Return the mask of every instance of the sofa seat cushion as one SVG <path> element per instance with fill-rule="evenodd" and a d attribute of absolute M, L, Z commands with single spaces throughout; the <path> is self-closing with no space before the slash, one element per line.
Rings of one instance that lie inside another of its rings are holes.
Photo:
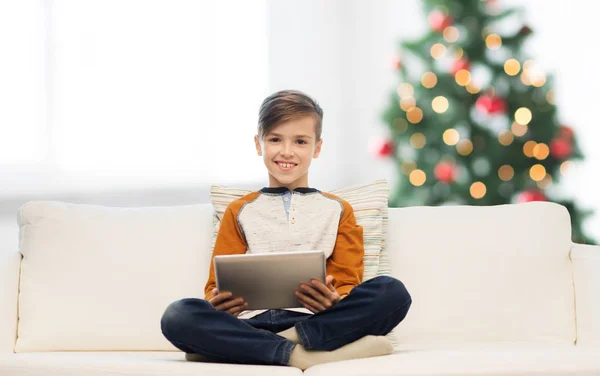
<path fill-rule="evenodd" d="M 285 376 L 302 375 L 301 370 L 297 368 L 278 366 L 241 365 L 189 362 L 184 360 L 184 355 L 180 352 L 45 352 L 43 353 L 24 353 L 5 355 L 0 355 L 0 375 L 7 376 L 136 376 L 188 376 L 208 375 L 231 376 L 250 375 L 273 376 Z"/>
<path fill-rule="evenodd" d="M 436 347 L 421 347 L 401 346 L 392 355 L 381 357 L 325 364 L 309 368 L 305 373 L 306 376 L 328 376 L 333 375 L 356 376 L 399 376 L 403 375 L 420 376 L 476 376 L 490 375 L 501 376 L 545 375 L 560 376 L 567 375 L 588 376 L 600 374 L 600 347 L 580 347 L 568 345 L 504 343 L 506 344 L 485 344 L 451 345 Z"/>

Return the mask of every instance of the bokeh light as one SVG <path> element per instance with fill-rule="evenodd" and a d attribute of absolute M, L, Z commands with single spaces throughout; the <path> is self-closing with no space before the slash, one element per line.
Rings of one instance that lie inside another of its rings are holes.
<path fill-rule="evenodd" d="M 507 60 L 504 64 L 504 69 L 505 73 L 511 76 L 514 76 L 518 74 L 520 70 L 520 65 L 519 61 L 513 58 Z"/>
<path fill-rule="evenodd" d="M 470 83 L 466 86 L 466 90 L 470 93 L 472 94 L 476 94 L 480 92 L 481 90 L 482 89 L 478 86 L 473 84 L 474 83 Z"/>
<path fill-rule="evenodd" d="M 525 143 L 523 147 L 523 152 L 527 157 L 532 158 L 534 157 L 534 155 L 533 151 L 535 147 L 537 144 L 537 142 L 530 140 Z"/>
<path fill-rule="evenodd" d="M 471 75 L 469 71 L 465 69 L 460 69 L 462 70 L 457 71 L 455 75 L 455 79 L 457 84 L 461 86 L 467 86 L 471 81 Z"/>
<path fill-rule="evenodd" d="M 432 72 L 427 72 L 422 75 L 421 82 L 424 87 L 429 89 L 434 87 L 437 83 L 437 76 Z"/>
<path fill-rule="evenodd" d="M 397 92 L 400 98 L 407 97 L 412 97 L 414 94 L 414 87 L 409 83 L 404 83 L 400 84 L 397 90 Z"/>
<path fill-rule="evenodd" d="M 550 151 L 548 146 L 544 143 L 537 143 L 533 149 L 533 154 L 535 158 L 539 160 L 543 160 L 547 158 L 549 155 Z"/>
<path fill-rule="evenodd" d="M 406 132 L 406 131 L 408 128 L 408 122 L 403 118 L 395 118 L 392 122 L 392 126 L 397 132 L 402 133 Z"/>
<path fill-rule="evenodd" d="M 560 172 L 564 177 L 568 172 L 568 170 L 572 168 L 573 164 L 574 165 L 572 161 L 564 161 L 560 166 Z"/>
<path fill-rule="evenodd" d="M 459 37 L 460 36 L 459 31 L 456 27 L 452 26 L 447 26 L 443 31 L 443 36 L 446 41 L 450 43 L 454 43 L 454 42 L 458 41 Z"/>
<path fill-rule="evenodd" d="M 517 109 L 514 116 L 515 120 L 518 124 L 525 125 L 527 125 L 532 119 L 532 115 L 531 110 L 525 107 L 520 107 L 522 108 Z"/>
<path fill-rule="evenodd" d="M 424 147 L 426 143 L 426 137 L 421 133 L 417 133 L 419 132 L 413 134 L 410 138 L 410 142 L 411 146 L 417 149 L 420 149 Z"/>
<path fill-rule="evenodd" d="M 406 115 L 407 119 L 410 123 L 415 124 L 419 123 L 422 119 L 423 118 L 423 114 L 422 110 L 418 107 L 411 107 L 413 108 L 409 109 Z"/>
<path fill-rule="evenodd" d="M 431 55 L 434 59 L 441 59 L 446 53 L 446 48 L 443 44 L 439 43 L 437 43 L 432 46 L 430 51 Z"/>
<path fill-rule="evenodd" d="M 509 165 L 504 165 L 499 168 L 498 173 L 499 178 L 504 181 L 510 181 L 514 176 L 514 169 Z"/>
<path fill-rule="evenodd" d="M 432 108 L 435 112 L 440 113 L 444 113 L 448 108 L 449 107 L 449 103 L 447 99 L 443 96 L 436 96 L 432 101 Z"/>
<path fill-rule="evenodd" d="M 460 138 L 459 133 L 456 129 L 450 128 L 452 129 L 447 129 L 443 134 L 443 140 L 446 144 L 451 146 L 456 145 L 459 141 Z"/>
<path fill-rule="evenodd" d="M 540 164 L 536 164 L 531 167 L 529 171 L 529 176 L 530 174 L 531 179 L 537 182 L 541 181 L 546 175 L 546 170 L 544 166 Z"/>
<path fill-rule="evenodd" d="M 484 183 L 477 181 L 479 182 L 474 182 L 470 187 L 470 193 L 472 197 L 476 199 L 480 199 L 484 197 L 486 193 L 487 189 Z"/>
<path fill-rule="evenodd" d="M 406 97 L 403 97 L 400 101 L 400 105 L 401 109 L 407 112 L 416 106 L 416 101 L 414 97 L 410 96 Z"/>
<path fill-rule="evenodd" d="M 422 186 L 426 181 L 426 176 L 425 172 L 419 169 L 415 169 L 410 173 L 409 177 L 409 181 L 415 186 Z"/>
<path fill-rule="evenodd" d="M 528 129 L 528 126 L 514 122 L 511 127 L 511 131 L 512 131 L 514 135 L 520 137 L 526 134 Z"/>
<path fill-rule="evenodd" d="M 470 140 L 466 139 L 464 139 L 459 141 L 456 147 L 457 151 L 460 155 L 465 156 L 469 155 L 473 150 L 473 144 Z"/>
<path fill-rule="evenodd" d="M 497 34 L 489 34 L 485 39 L 486 46 L 490 49 L 495 50 L 501 47 L 502 43 L 502 41 L 501 37 Z"/>
<path fill-rule="evenodd" d="M 498 142 L 504 146 L 509 146 L 514 140 L 514 136 L 512 132 L 507 130 L 505 131 L 503 131 L 498 137 Z"/>

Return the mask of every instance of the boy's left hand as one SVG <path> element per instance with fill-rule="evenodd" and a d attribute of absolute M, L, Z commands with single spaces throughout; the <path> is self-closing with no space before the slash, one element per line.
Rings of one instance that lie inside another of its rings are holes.
<path fill-rule="evenodd" d="M 311 280 L 312 285 L 302 283 L 297 291 L 296 289 L 296 296 L 301 304 L 311 312 L 316 313 L 332 307 L 341 300 L 341 297 L 333 286 L 333 276 L 327 275 L 325 283 L 316 279 Z"/>

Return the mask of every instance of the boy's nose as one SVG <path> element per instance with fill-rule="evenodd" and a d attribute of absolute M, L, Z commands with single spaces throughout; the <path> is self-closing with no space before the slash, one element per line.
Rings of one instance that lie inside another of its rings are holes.
<path fill-rule="evenodd" d="M 285 156 L 293 156 L 294 152 L 293 151 L 293 147 L 290 145 L 284 145 L 283 149 L 282 150 L 281 154 Z"/>

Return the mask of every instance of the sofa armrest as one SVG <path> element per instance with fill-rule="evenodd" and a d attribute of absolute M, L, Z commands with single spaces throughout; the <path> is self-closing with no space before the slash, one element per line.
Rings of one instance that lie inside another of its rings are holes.
<path fill-rule="evenodd" d="M 17 332 L 17 317 L 19 277 L 21 258 L 21 254 L 17 252 L 12 252 L 8 253 L 0 253 L 0 353 L 13 353 Z"/>
<path fill-rule="evenodd" d="M 575 301 L 577 332 L 577 345 L 586 346 L 591 345 L 596 346 L 600 346 L 600 246 L 594 246 L 577 244 L 573 244 L 570 255 L 573 271 L 575 294 Z"/>

